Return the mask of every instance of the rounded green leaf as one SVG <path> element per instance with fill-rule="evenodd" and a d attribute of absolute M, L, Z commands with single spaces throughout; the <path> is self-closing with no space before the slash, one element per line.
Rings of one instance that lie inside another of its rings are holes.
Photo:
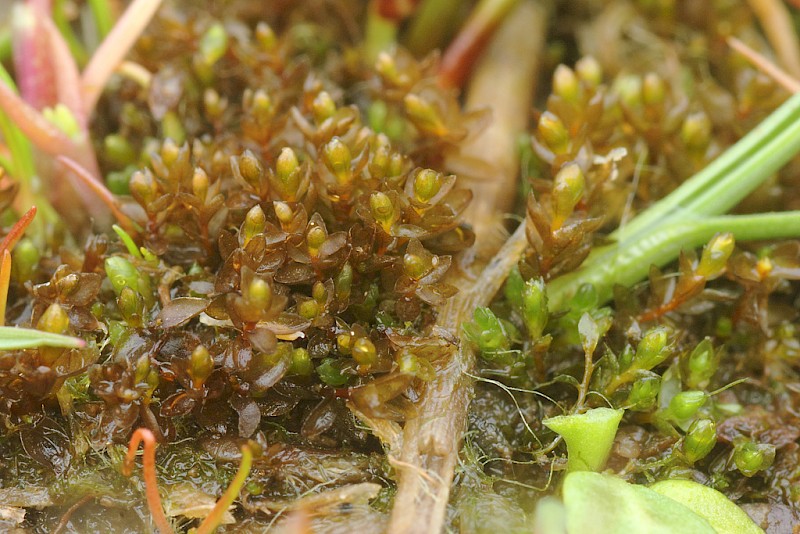
<path fill-rule="evenodd" d="M 684 505 L 707 520 L 719 534 L 751 534 L 763 533 L 763 530 L 754 523 L 745 512 L 720 492 L 714 489 L 689 480 L 665 480 L 650 486 L 652 490 Z"/>
<path fill-rule="evenodd" d="M 589 472 L 573 472 L 564 479 L 563 496 L 567 514 L 567 533 L 572 534 L 592 533 L 597 534 L 625 534 L 629 533 L 672 534 L 686 533 L 699 534 L 714 534 L 715 530 L 708 521 L 679 502 L 643 486 L 630 484 L 615 476 Z"/>

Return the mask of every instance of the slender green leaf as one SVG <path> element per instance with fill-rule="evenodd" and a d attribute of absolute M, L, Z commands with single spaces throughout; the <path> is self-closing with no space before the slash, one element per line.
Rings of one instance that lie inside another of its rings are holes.
<path fill-rule="evenodd" d="M 33 329 L 2 326 L 0 329 L 0 350 L 11 350 L 35 348 L 45 346 L 71 348 L 80 348 L 85 346 L 85 341 L 78 338 L 45 332 Z"/>

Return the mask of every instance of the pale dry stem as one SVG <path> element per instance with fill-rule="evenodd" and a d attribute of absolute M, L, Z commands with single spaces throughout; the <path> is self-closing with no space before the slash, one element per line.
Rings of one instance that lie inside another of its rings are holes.
<path fill-rule="evenodd" d="M 469 319 L 474 308 L 488 304 L 502 285 L 511 269 L 518 263 L 527 246 L 524 222 L 513 234 L 473 284 L 462 277 L 458 280 L 461 292 L 440 310 L 437 324 L 460 337 L 458 345 L 427 389 L 419 407 L 419 415 L 407 421 L 404 429 L 402 453 L 392 464 L 404 467 L 398 470 L 398 488 L 389 529 L 389 533 L 438 533 L 442 529 L 451 485 L 461 443 L 465 431 L 467 414 L 473 391 L 473 381 L 470 376 L 476 358 L 469 342 L 460 335 L 460 325 Z"/>
<path fill-rule="evenodd" d="M 777 83 L 792 93 L 796 93 L 800 92 L 800 81 L 788 74 L 768 59 L 735 37 L 729 37 L 727 40 L 729 46 L 745 57 L 753 65 L 763 73 L 770 77 Z"/>
<path fill-rule="evenodd" d="M 791 15 L 782 0 L 747 0 L 758 18 L 761 25 L 781 64 L 787 72 L 796 78 L 800 78 L 800 40 L 794 29 Z"/>
<path fill-rule="evenodd" d="M 470 319 L 474 308 L 488 304 L 503 284 L 508 274 L 521 258 L 527 246 L 524 222 L 506 242 L 475 280 L 463 274 L 453 275 L 449 282 L 459 287 L 459 293 L 438 310 L 437 326 L 460 340 L 450 355 L 440 358 L 444 363 L 428 386 L 418 406 L 417 415 L 405 422 L 402 451 L 393 464 L 407 466 L 398 470 L 398 488 L 388 530 L 392 534 L 438 534 L 443 529 L 450 490 L 466 425 L 467 414 L 473 393 L 473 381 L 470 376 L 475 362 L 474 350 L 461 334 L 461 325 Z M 476 248 L 479 257 L 492 254 L 491 239 L 496 227 L 498 204 L 506 202 L 516 192 L 518 172 L 516 146 L 517 135 L 526 129 L 533 83 L 532 77 L 536 71 L 548 19 L 548 2 L 540 0 L 525 0 L 505 21 L 475 76 L 475 96 L 467 99 L 473 107 L 496 106 L 497 128 L 488 130 L 485 139 L 476 141 L 476 154 L 490 162 L 500 162 L 485 195 L 481 190 L 475 195 L 473 212 L 491 218 L 490 224 L 476 224 Z M 524 51 L 519 48 L 526 43 L 533 48 Z M 477 215 L 472 215 L 468 219 L 475 224 Z M 542 39 L 531 39 L 532 35 L 541 35 Z"/>
<path fill-rule="evenodd" d="M 84 105 L 87 114 L 91 114 L 109 78 L 139 37 L 162 3 L 162 0 L 134 0 L 117 22 L 112 30 L 106 37 L 84 70 L 81 81 Z"/>

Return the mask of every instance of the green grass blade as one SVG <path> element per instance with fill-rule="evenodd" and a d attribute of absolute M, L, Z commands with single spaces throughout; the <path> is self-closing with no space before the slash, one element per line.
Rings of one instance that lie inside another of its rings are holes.
<path fill-rule="evenodd" d="M 620 284 L 629 287 L 647 277 L 651 264 L 661 267 L 675 260 L 681 251 L 696 248 L 704 244 L 717 233 L 730 232 L 737 241 L 765 240 L 800 237 L 800 211 L 766 213 L 709 217 L 687 217 L 677 221 L 659 226 L 652 231 L 638 238 L 596 249 L 578 270 L 560 277 L 548 283 L 547 290 L 549 306 L 552 311 L 566 309 L 569 305 L 569 300 L 581 285 L 589 283 L 595 286 L 601 302 L 606 302 L 612 298 L 614 284 Z"/>
<path fill-rule="evenodd" d="M 46 346 L 52 347 L 75 348 L 80 348 L 85 346 L 85 341 L 79 338 L 67 336 L 32 329 L 3 326 L 0 329 L 0 350 L 14 350 L 36 348 Z"/>
<path fill-rule="evenodd" d="M 755 188 L 800 150 L 800 94 L 794 95 L 744 137 L 720 156 L 670 194 L 639 214 L 628 224 L 614 232 L 611 237 L 622 241 L 641 232 L 647 232 L 654 226 L 662 223 L 666 219 L 687 210 L 697 213 L 716 215 L 724 213 Z M 758 165 L 750 161 L 756 157 L 760 160 Z"/>

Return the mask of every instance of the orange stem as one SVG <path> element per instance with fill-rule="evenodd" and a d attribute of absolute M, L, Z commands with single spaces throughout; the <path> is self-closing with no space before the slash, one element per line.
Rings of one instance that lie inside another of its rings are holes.
<path fill-rule="evenodd" d="M 35 217 L 37 210 L 36 206 L 32 206 L 13 226 L 0 244 L 0 251 L 11 250 L 23 235 L 25 231 Z"/>
<path fill-rule="evenodd" d="M 139 443 L 143 443 L 143 472 L 145 483 L 145 492 L 148 506 L 158 529 L 164 534 L 170 534 L 174 532 L 164 514 L 159 493 L 156 473 L 155 454 L 156 441 L 152 432 L 144 428 L 139 428 L 132 435 L 121 472 L 126 476 L 130 476 L 133 470 L 134 462 Z"/>
<path fill-rule="evenodd" d="M 0 261 L 0 326 L 5 325 L 5 313 L 10 282 L 11 264 L 11 254 L 7 249 L 2 251 L 2 258 Z"/>

